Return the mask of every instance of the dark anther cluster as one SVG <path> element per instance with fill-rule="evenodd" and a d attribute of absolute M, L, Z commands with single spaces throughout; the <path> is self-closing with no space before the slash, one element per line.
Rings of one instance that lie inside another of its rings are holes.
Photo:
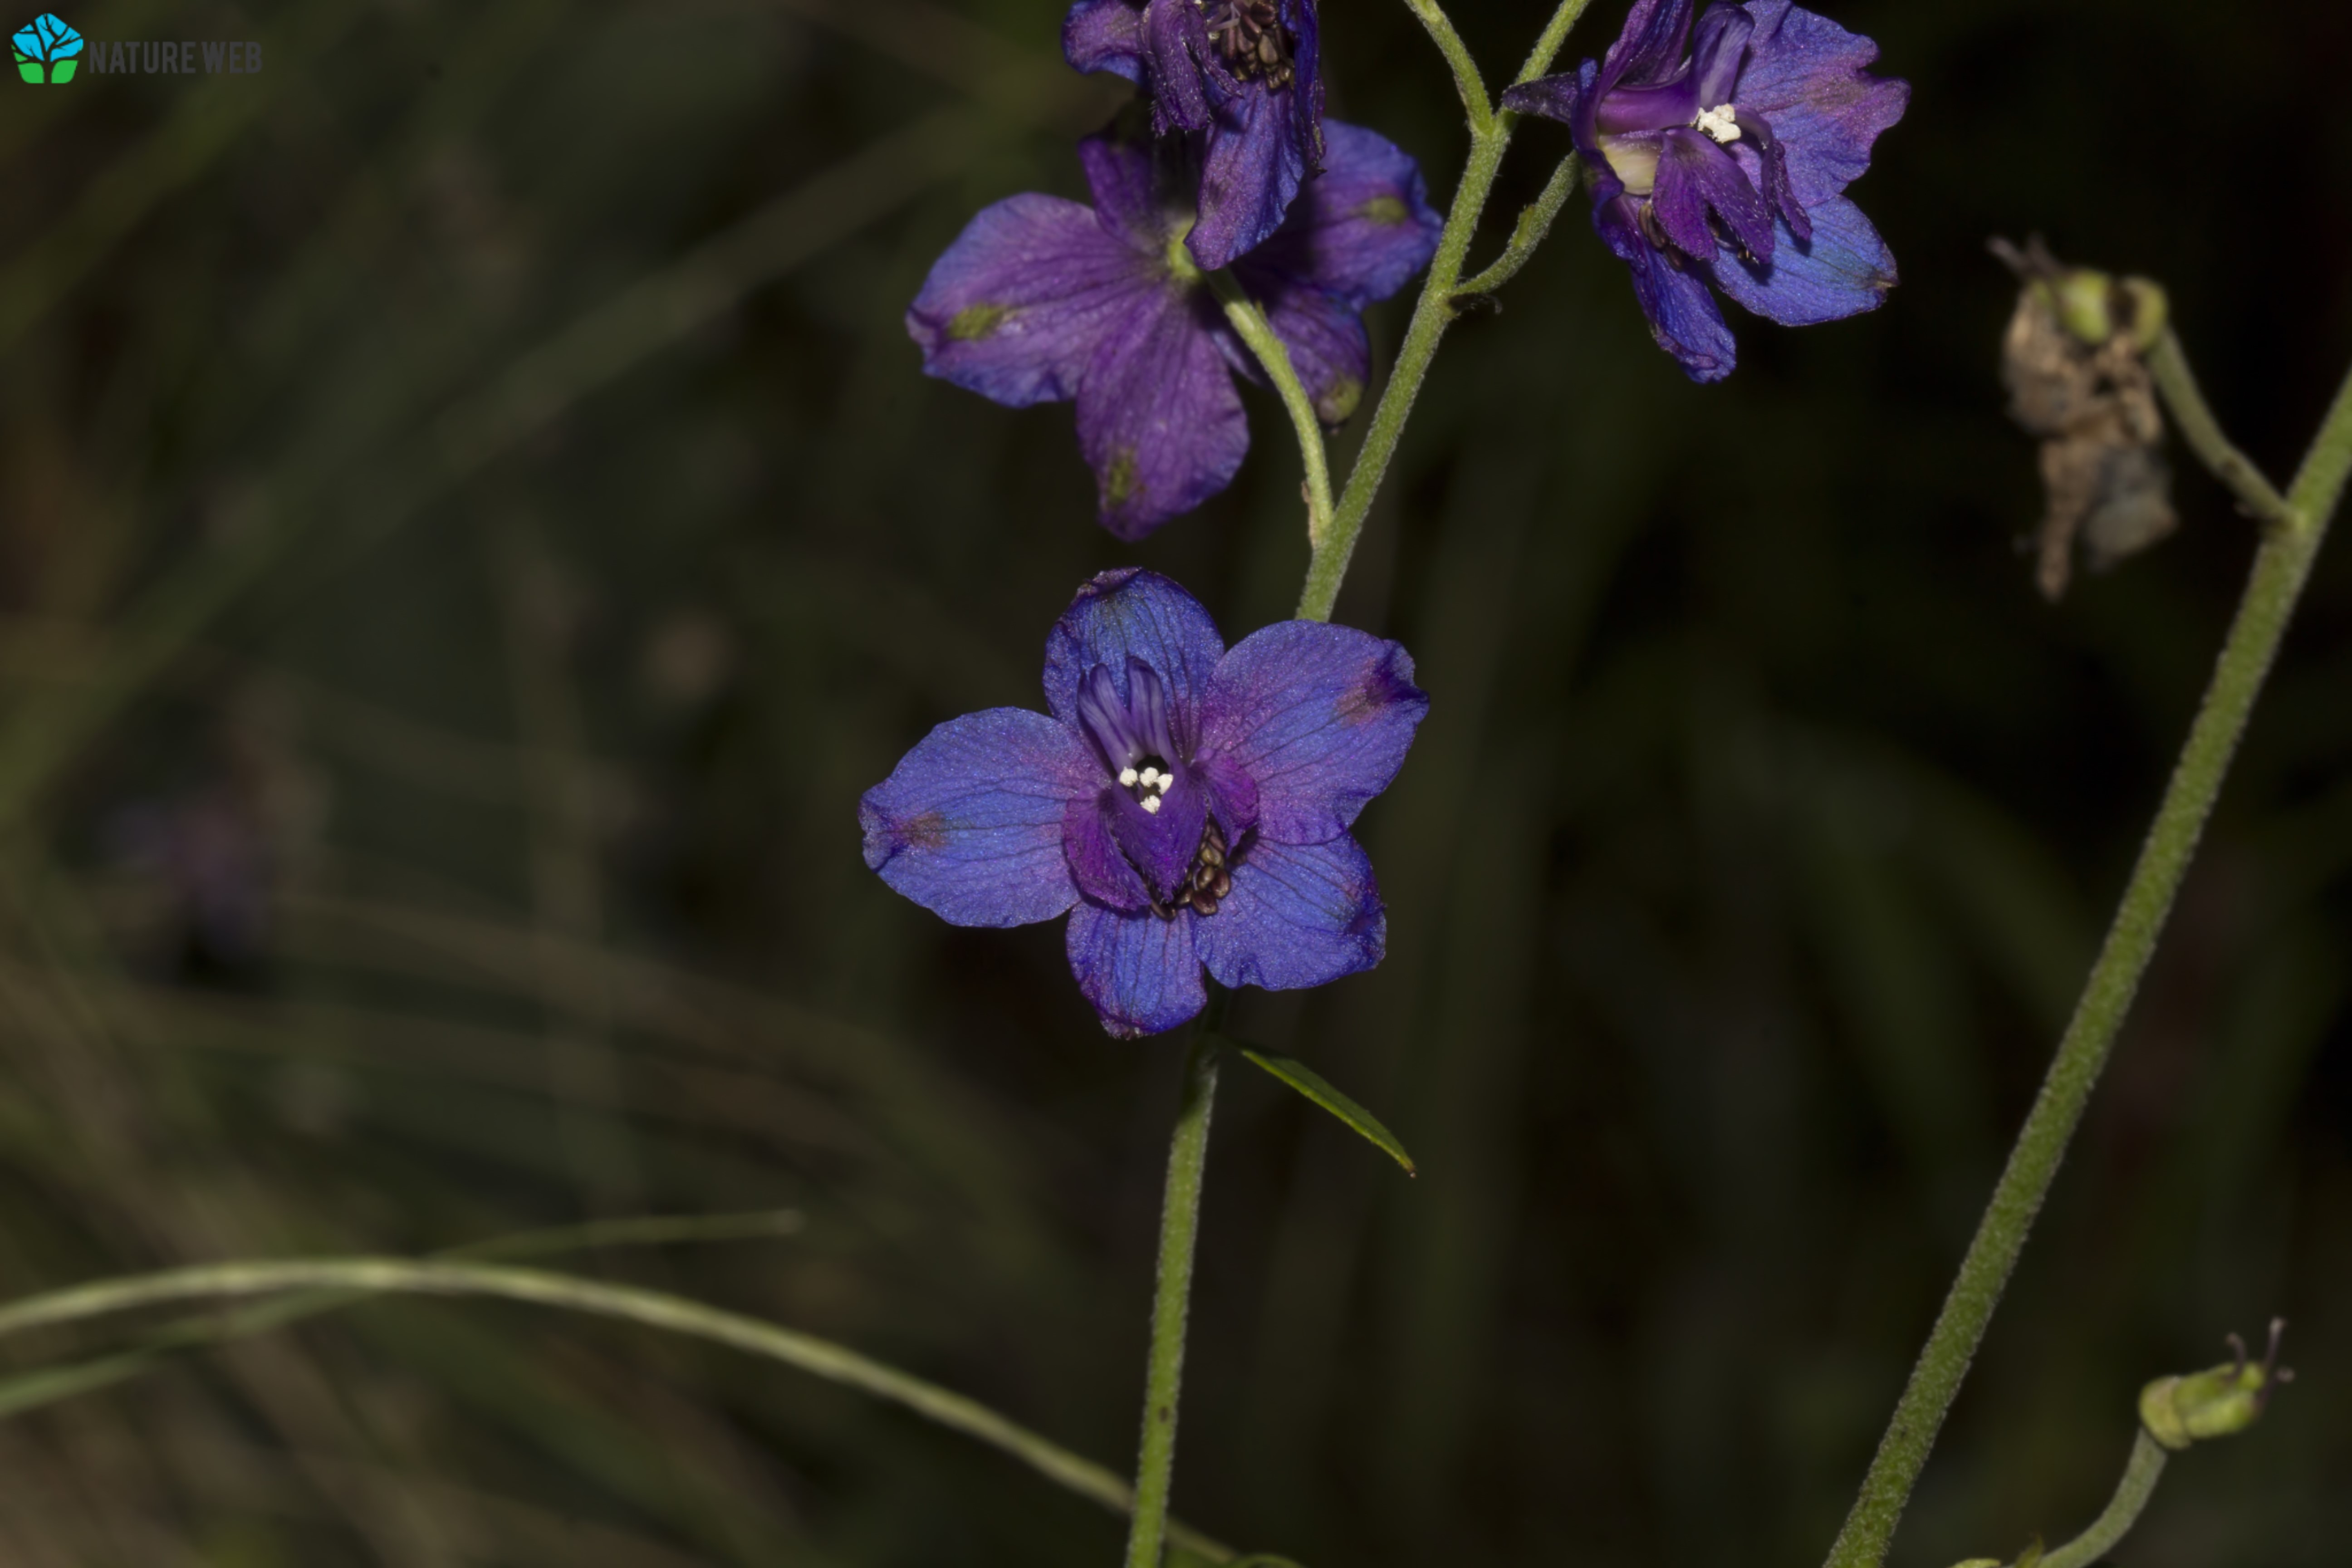
<path fill-rule="evenodd" d="M 1195 914 L 1205 917 L 1217 914 L 1220 901 L 1230 895 L 1233 884 L 1227 864 L 1227 842 L 1213 815 L 1206 821 L 1200 844 L 1185 880 L 1179 885 L 1171 900 L 1164 903 L 1156 900 L 1151 902 L 1152 911 L 1165 921 L 1173 921 L 1179 906 L 1188 905 Z"/>
<path fill-rule="evenodd" d="M 1242 79 L 1263 79 L 1269 88 L 1285 89 L 1293 82 L 1295 38 L 1280 25 L 1276 0 L 1219 0 L 1213 5 L 1205 5 L 1208 35 L 1217 42 L 1225 67 Z"/>

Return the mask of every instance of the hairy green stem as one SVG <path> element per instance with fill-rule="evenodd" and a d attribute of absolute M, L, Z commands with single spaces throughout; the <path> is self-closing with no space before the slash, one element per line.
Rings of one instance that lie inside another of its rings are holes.
<path fill-rule="evenodd" d="M 1504 110 L 1471 121 L 1469 151 L 1461 180 L 1407 331 L 1325 536 L 1315 543 L 1297 614 L 1303 618 L 1328 622 L 1368 516 L 1445 329 L 1460 312 L 1455 297 L 1467 252 L 1519 116 Z M 1519 73 L 1522 80 L 1539 75 L 1550 64 L 1589 0 L 1562 0 Z"/>
<path fill-rule="evenodd" d="M 1212 1023 L 1196 1029 L 1186 1060 L 1183 1090 L 1171 1143 L 1163 1209 L 1134 1507 L 1126 1562 L 1129 1568 L 1160 1568 L 1170 1500 L 1186 1331 L 1212 1110 L 1218 1072 L 1220 1044 Z"/>
<path fill-rule="evenodd" d="M 1581 165 L 1575 153 L 1565 156 L 1535 202 L 1523 208 L 1505 252 L 1485 269 L 1457 286 L 1454 299 L 1458 306 L 1502 287 L 1521 270 L 1545 238 L 1580 178 Z"/>
<path fill-rule="evenodd" d="M 2079 1537 L 2042 1554 L 2039 1568 L 2090 1568 L 2129 1532 L 2150 1499 L 2168 1462 L 2168 1451 L 2144 1426 L 2139 1428 L 2124 1474 L 2106 1509 Z"/>
<path fill-rule="evenodd" d="M 1221 270 L 1204 275 L 1229 321 L 1265 369 L 1291 418 L 1304 463 L 1308 539 L 1311 548 L 1327 535 L 1334 510 L 1326 445 L 1320 420 L 1283 341 L 1276 334 L 1259 304 L 1250 298 L 1230 273 Z"/>
<path fill-rule="evenodd" d="M 1494 113 L 1482 74 L 1444 10 L 1433 0 L 1406 0 L 1407 5 L 1429 33 L 1454 74 L 1458 91 L 1475 135 L 1490 126 Z"/>
<path fill-rule="evenodd" d="M 2147 965 L 2257 697 L 2263 688 L 2352 468 L 2352 377 L 2347 377 L 2262 545 L 2202 704 L 2076 1009 L 1830 1557 L 1829 1568 L 1875 1568 L 1883 1562 L 1906 1504 L 2026 1240 Z"/>
<path fill-rule="evenodd" d="M 217 1264 L 100 1281 L 0 1305 L 0 1337 L 116 1312 L 173 1302 L 291 1291 L 489 1297 L 610 1317 L 726 1345 L 880 1397 L 996 1447 L 1064 1487 L 1122 1513 L 1130 1508 L 1134 1494 L 1117 1475 L 1017 1425 L 984 1405 L 821 1338 L 664 1293 L 530 1268 L 446 1259 L 352 1258 Z M 1169 1532 L 1185 1549 L 1222 1563 L 1233 1560 L 1232 1550 L 1180 1524 Z"/>

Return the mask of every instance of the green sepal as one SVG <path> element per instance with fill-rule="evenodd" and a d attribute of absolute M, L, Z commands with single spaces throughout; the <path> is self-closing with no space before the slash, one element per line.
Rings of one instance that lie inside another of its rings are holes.
<path fill-rule="evenodd" d="M 2267 1355 L 2258 1363 L 2248 1359 L 2242 1342 L 2231 1335 L 2233 1362 L 2196 1373 L 2158 1378 L 2144 1387 L 2139 1403 L 2139 1415 L 2149 1435 L 2169 1450 L 2179 1451 L 2198 1441 L 2232 1435 L 2248 1427 L 2259 1417 L 2278 1384 L 2293 1380 L 2293 1372 L 2276 1365 L 2283 1320 L 2273 1320 Z"/>
<path fill-rule="evenodd" d="M 1416 1165 L 1402 1144 L 1379 1119 L 1303 1063 L 1286 1056 L 1234 1041 L 1229 1043 L 1244 1057 L 1329 1113 L 1389 1155 L 1410 1175 L 1417 1175 Z M 1279 1568 L 1280 1559 L 1249 1559 Z"/>

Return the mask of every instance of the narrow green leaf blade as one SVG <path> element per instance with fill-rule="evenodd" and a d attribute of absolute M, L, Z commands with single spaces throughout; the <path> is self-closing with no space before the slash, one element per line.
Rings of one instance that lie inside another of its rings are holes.
<path fill-rule="evenodd" d="M 1409 1175 L 1417 1175 L 1417 1167 L 1400 1142 L 1374 1115 L 1297 1058 L 1236 1043 L 1234 1047 L 1246 1058 L 1331 1114 L 1395 1160 Z"/>

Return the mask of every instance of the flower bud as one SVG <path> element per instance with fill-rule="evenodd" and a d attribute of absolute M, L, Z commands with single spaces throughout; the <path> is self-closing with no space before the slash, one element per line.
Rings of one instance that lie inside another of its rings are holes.
<path fill-rule="evenodd" d="M 2159 1378 L 2147 1385 L 2140 1397 L 2140 1417 L 2150 1435 L 2170 1450 L 2185 1449 L 2196 1441 L 2231 1435 L 2246 1428 L 2260 1415 L 2277 1384 L 2293 1380 L 2292 1371 L 2275 1365 L 2284 1320 L 2273 1319 L 2266 1354 L 2259 1363 L 2251 1362 L 2242 1341 L 2233 1333 L 2227 1340 L 2234 1352 L 2232 1363 L 2200 1373 Z"/>

